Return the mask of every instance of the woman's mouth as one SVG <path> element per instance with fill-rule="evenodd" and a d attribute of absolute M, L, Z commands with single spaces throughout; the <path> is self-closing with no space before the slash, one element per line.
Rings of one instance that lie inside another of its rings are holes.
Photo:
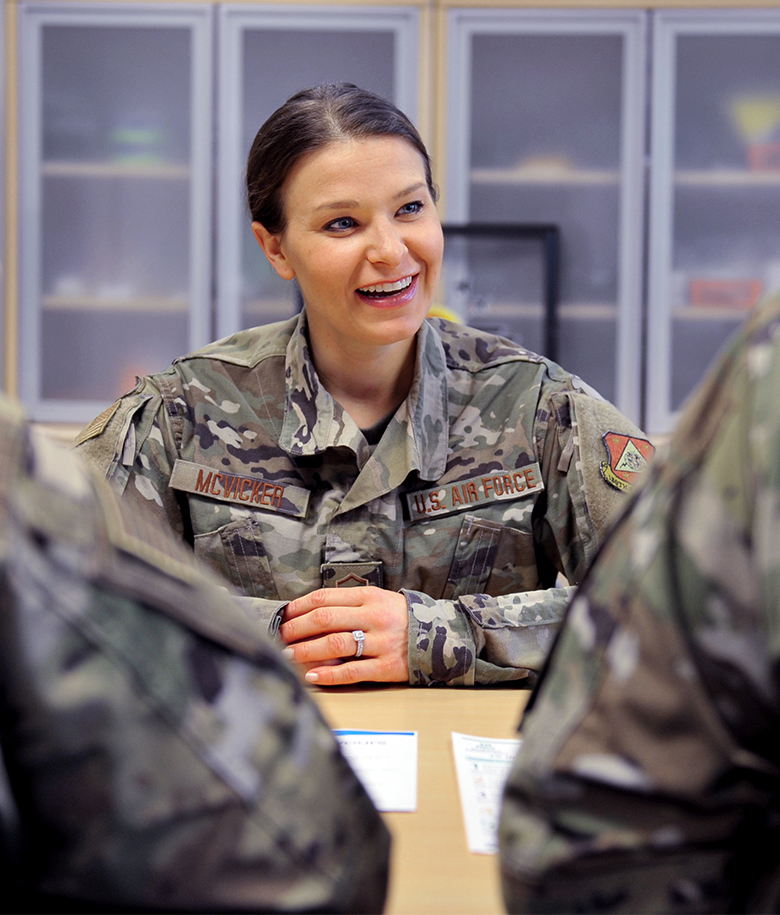
<path fill-rule="evenodd" d="M 356 291 L 362 296 L 374 299 L 380 299 L 392 297 L 402 293 L 410 287 L 416 277 L 410 275 L 393 282 L 375 284 L 360 288 Z"/>

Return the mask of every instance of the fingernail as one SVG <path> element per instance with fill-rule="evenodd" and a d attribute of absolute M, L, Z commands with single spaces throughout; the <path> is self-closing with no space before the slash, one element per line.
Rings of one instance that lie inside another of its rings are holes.
<path fill-rule="evenodd" d="M 314 671 L 308 671 L 305 675 L 305 679 L 309 682 L 317 682 L 320 676 Z"/>
<path fill-rule="evenodd" d="M 289 647 L 285 647 L 280 651 L 283 657 L 288 660 L 294 660 L 294 652 L 293 648 Z"/>

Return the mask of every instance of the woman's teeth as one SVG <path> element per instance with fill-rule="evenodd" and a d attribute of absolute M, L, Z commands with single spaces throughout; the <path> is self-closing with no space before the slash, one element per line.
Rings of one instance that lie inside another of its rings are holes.
<path fill-rule="evenodd" d="M 392 283 L 384 283 L 361 288 L 357 291 L 362 294 L 373 295 L 387 295 L 399 292 L 411 285 L 413 277 L 409 276 Z"/>

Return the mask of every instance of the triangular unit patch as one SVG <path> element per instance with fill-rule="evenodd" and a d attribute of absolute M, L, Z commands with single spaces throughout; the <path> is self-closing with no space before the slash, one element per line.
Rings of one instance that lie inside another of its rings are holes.
<path fill-rule="evenodd" d="M 603 461 L 600 466 L 601 473 L 606 482 L 623 492 L 629 490 L 635 482 L 638 476 L 647 466 L 654 453 L 655 449 L 651 442 L 644 438 L 609 431 L 602 437 L 609 456 L 607 461 Z"/>

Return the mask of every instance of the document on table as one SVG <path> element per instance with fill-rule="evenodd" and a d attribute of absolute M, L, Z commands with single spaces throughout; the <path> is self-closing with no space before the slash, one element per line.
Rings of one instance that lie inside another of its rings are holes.
<path fill-rule="evenodd" d="M 337 729 L 335 733 L 343 754 L 363 784 L 378 810 L 384 812 L 396 811 L 411 812 L 417 809 L 417 731 L 407 732 Z"/>
<path fill-rule="evenodd" d="M 503 789 L 513 761 L 521 743 L 520 739 L 496 739 L 484 738 L 452 732 L 454 754 L 468 847 L 471 852 L 481 854 L 496 854 L 498 850 L 498 823 Z"/>

